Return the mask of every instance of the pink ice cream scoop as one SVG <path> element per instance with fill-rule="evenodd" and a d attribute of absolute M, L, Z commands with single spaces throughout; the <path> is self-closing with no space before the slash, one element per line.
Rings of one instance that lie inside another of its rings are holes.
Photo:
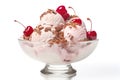
<path fill-rule="evenodd" d="M 40 17 L 40 23 L 42 26 L 46 26 L 51 25 L 52 27 L 56 27 L 60 25 L 60 24 L 64 24 L 65 22 L 63 18 L 59 13 L 54 10 L 50 9 L 47 10 L 47 11 L 43 13 Z"/>
<path fill-rule="evenodd" d="M 68 24 L 68 26 L 67 24 L 64 30 L 64 35 L 65 39 L 71 43 L 71 42 L 73 43 L 76 42 L 74 43 L 81 41 L 82 41 L 87 39 L 86 30 L 85 26 L 81 25 L 72 24 Z"/>

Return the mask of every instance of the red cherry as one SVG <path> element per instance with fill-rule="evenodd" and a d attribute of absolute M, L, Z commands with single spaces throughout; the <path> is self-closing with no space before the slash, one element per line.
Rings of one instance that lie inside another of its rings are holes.
<path fill-rule="evenodd" d="M 82 24 L 82 20 L 80 19 L 74 19 L 71 21 L 80 25 Z"/>
<path fill-rule="evenodd" d="M 82 20 L 80 19 L 74 19 L 71 21 L 80 25 L 82 24 Z M 69 6 L 68 8 L 72 9 L 74 13 L 75 16 L 76 14 L 76 13 L 73 7 Z"/>
<path fill-rule="evenodd" d="M 59 6 L 56 10 L 59 14 L 63 15 L 63 14 L 67 13 L 67 11 L 64 5 Z"/>
<path fill-rule="evenodd" d="M 65 19 L 63 20 L 66 20 L 71 16 L 67 13 L 61 16 Z"/>
<path fill-rule="evenodd" d="M 30 36 L 34 30 L 33 29 L 31 26 L 26 26 L 28 27 L 25 26 L 20 22 L 16 20 L 13 21 L 16 22 L 22 25 L 25 29 L 23 32 L 25 36 Z"/>
<path fill-rule="evenodd" d="M 67 20 L 70 16 L 67 12 L 67 11 L 64 5 L 62 5 L 60 6 L 55 10 L 65 19 L 63 20 Z"/>
<path fill-rule="evenodd" d="M 95 40 L 97 38 L 97 34 L 96 31 L 88 31 L 87 34 L 87 38 L 90 40 Z"/>
<path fill-rule="evenodd" d="M 30 36 L 34 30 L 33 29 L 31 26 L 27 26 L 23 32 L 25 36 Z"/>
<path fill-rule="evenodd" d="M 96 31 L 92 31 L 92 20 L 89 18 L 86 19 L 89 20 L 91 23 L 91 30 L 89 31 L 87 31 L 87 37 L 89 40 L 93 40 L 97 39 L 97 35 Z"/>

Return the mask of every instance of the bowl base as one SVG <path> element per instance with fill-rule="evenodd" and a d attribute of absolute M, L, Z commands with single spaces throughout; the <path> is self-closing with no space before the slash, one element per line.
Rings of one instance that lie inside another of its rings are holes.
<path fill-rule="evenodd" d="M 42 76 L 49 77 L 59 77 L 57 76 L 62 77 L 72 77 L 76 75 L 76 70 L 72 68 L 71 64 L 67 65 L 54 65 L 46 64 L 46 66 L 44 67 L 45 68 L 40 71 Z"/>

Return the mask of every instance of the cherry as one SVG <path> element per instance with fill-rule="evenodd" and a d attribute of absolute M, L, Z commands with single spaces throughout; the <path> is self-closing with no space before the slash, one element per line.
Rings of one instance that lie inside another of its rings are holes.
<path fill-rule="evenodd" d="M 89 20 L 91 24 L 91 28 L 90 31 L 87 31 L 87 38 L 90 40 L 95 40 L 97 38 L 97 34 L 95 30 L 94 32 L 92 29 L 92 20 L 89 18 L 86 19 Z"/>
<path fill-rule="evenodd" d="M 75 19 L 74 19 L 71 21 L 80 25 L 82 24 L 82 20 L 79 18 Z M 72 9 L 74 11 L 74 15 L 76 15 L 76 14 L 75 10 L 71 7 L 69 6 L 68 8 Z"/>
<path fill-rule="evenodd" d="M 62 6 L 59 6 L 56 10 L 58 13 L 63 15 L 63 14 L 67 13 L 67 11 L 64 5 L 60 5 Z"/>
<path fill-rule="evenodd" d="M 56 10 L 64 19 L 66 21 L 70 16 L 68 12 L 67 14 L 67 11 L 64 5 L 59 6 Z"/>
<path fill-rule="evenodd" d="M 25 26 L 20 22 L 16 20 L 13 21 L 16 22 L 22 25 L 25 29 L 23 32 L 25 36 L 30 36 L 34 30 L 33 29 L 31 26 L 26 26 L 28 27 Z"/>
<path fill-rule="evenodd" d="M 63 20 L 66 20 L 71 16 L 67 13 L 61 16 L 65 19 Z"/>
<path fill-rule="evenodd" d="M 72 22 L 76 23 L 81 25 L 82 24 L 82 20 L 80 19 L 73 19 Z"/>
<path fill-rule="evenodd" d="M 97 34 L 96 31 L 88 31 L 87 34 L 88 39 L 91 40 L 95 40 L 97 38 Z"/>
<path fill-rule="evenodd" d="M 23 32 L 25 36 L 30 36 L 32 34 L 33 30 L 34 29 L 30 26 L 27 26 L 24 31 L 25 32 Z"/>

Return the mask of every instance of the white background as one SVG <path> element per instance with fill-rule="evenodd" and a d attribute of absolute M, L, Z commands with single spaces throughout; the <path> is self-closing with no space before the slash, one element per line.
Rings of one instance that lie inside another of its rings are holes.
<path fill-rule="evenodd" d="M 14 18 L 22 22 L 26 25 L 30 25 L 35 27 L 38 23 L 40 14 L 49 8 L 54 9 L 60 5 L 62 4 L 66 6 L 66 7 L 71 6 L 75 9 L 76 13 L 84 20 L 88 17 L 92 18 L 93 24 L 93 29 L 97 31 L 98 35 L 99 43 L 95 51 L 87 58 L 82 61 L 75 63 L 72 64 L 74 68 L 78 70 L 77 76 L 72 80 L 120 80 L 120 35 L 119 37 L 120 31 L 120 7 L 119 0 L 0 0 L 0 80 L 42 80 L 42 78 L 39 71 L 43 68 L 45 64 L 32 59 L 24 54 L 19 45 L 17 40 L 21 35 L 23 30 L 24 30 L 20 25 L 13 22 Z M 89 29 L 88 25 L 86 29 Z M 72 10 L 67 10 L 70 11 Z"/>

